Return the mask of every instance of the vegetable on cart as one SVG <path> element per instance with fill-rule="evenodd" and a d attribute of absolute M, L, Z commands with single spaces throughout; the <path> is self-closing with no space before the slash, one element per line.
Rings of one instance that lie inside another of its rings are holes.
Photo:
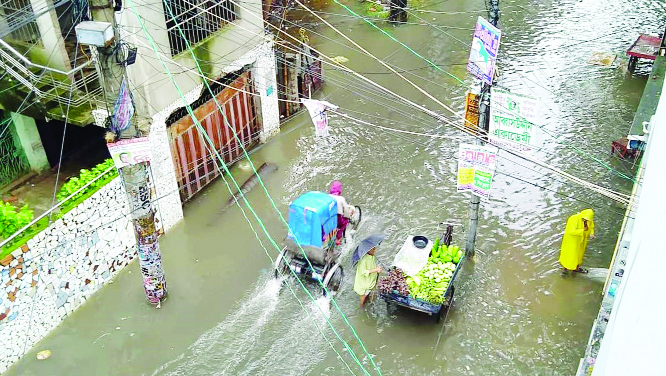
<path fill-rule="evenodd" d="M 438 322 L 451 306 L 455 289 L 453 283 L 465 258 L 462 250 L 456 245 L 451 245 L 452 233 L 452 226 L 449 225 L 441 241 L 438 237 L 433 241 L 428 241 L 425 247 L 414 246 L 418 244 L 416 238 L 425 238 L 421 236 L 409 236 L 395 258 L 392 266 L 387 275 L 380 277 L 378 284 L 381 297 L 389 303 L 394 303 L 415 310 L 434 315 Z"/>

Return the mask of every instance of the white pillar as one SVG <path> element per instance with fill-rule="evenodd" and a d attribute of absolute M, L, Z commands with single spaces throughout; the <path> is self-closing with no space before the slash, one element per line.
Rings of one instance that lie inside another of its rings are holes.
<path fill-rule="evenodd" d="M 154 203 L 158 210 L 156 218 L 161 221 L 158 227 L 161 227 L 165 233 L 183 218 L 182 203 L 180 198 L 173 160 L 171 153 L 170 142 L 166 127 L 165 120 L 170 112 L 170 108 L 167 108 L 154 116 L 153 117 L 149 136 L 151 151 L 151 166 L 153 182 L 156 192 L 156 199 Z"/>
<path fill-rule="evenodd" d="M 265 43 L 262 47 L 262 52 L 257 55 L 258 56 L 253 65 L 252 70 L 256 92 L 260 95 L 262 124 L 262 130 L 260 134 L 260 142 L 264 143 L 271 138 L 279 133 L 280 129 L 280 125 L 278 101 L 278 90 L 276 76 L 276 63 L 275 54 L 273 48 L 273 41 Z"/>
<path fill-rule="evenodd" d="M 32 170 L 39 172 L 49 168 L 49 163 L 42 144 L 40 136 L 33 118 L 12 112 L 11 117 L 18 137 L 18 141 L 23 149 Z"/>
<path fill-rule="evenodd" d="M 30 0 L 34 12 L 39 12 L 50 8 L 52 9 L 35 19 L 38 26 L 44 49 L 49 59 L 48 65 L 53 68 L 68 71 L 72 68 L 70 64 L 69 57 L 66 49 L 57 15 L 54 8 L 53 0 Z M 67 7 L 65 4 L 63 7 Z"/>

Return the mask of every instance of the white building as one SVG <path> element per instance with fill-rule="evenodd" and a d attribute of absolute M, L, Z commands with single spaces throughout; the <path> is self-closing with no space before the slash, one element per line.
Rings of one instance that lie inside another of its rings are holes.
<path fill-rule="evenodd" d="M 666 220 L 666 201 L 662 193 L 666 178 L 661 170 L 666 154 L 664 146 L 666 142 L 666 96 L 662 95 L 658 100 L 656 111 L 652 108 L 646 112 L 637 112 L 637 118 L 644 117 L 651 120 L 644 128 L 645 149 L 632 194 L 634 198 L 633 204 L 627 210 L 611 266 L 610 273 L 603 291 L 603 298 L 598 316 L 594 323 L 585 355 L 580 361 L 577 375 L 607 376 L 636 375 L 649 376 L 666 375 L 666 366 L 662 361 L 665 350 L 666 326 L 663 321 L 666 309 L 666 295 L 661 285 L 666 256 L 666 246 L 660 235 Z M 656 87 L 662 92 L 665 83 L 662 77 L 653 79 L 655 72 L 663 71 L 655 67 L 647 85 L 655 85 L 651 89 L 647 87 L 643 97 L 651 107 L 656 99 L 651 94 Z M 664 65 L 665 61 L 661 55 L 656 64 Z"/>
<path fill-rule="evenodd" d="M 165 230 L 182 218 L 181 204 L 214 179 L 218 174 L 213 158 L 199 141 L 199 135 L 183 106 L 189 104 L 228 165 L 243 157 L 241 144 L 248 148 L 279 132 L 276 67 L 272 38 L 264 32 L 261 0 L 243 1 L 240 6 L 230 1 L 138 0 L 123 2 L 115 17 L 122 45 L 120 61 L 136 47 L 136 61 L 126 67 L 136 113 L 153 120 L 150 133 L 153 156 L 152 165 L 160 212 Z M 99 65 L 92 61 L 96 51 L 86 46 L 76 46 L 75 25 L 89 16 L 95 18 L 97 1 L 90 1 L 92 13 L 83 1 L 11 0 L 0 5 L 0 70 L 9 85 L 17 86 L 15 90 L 0 95 L 0 108 L 15 118 L 14 127 L 34 170 L 48 167 L 34 121 L 66 119 L 68 123 L 83 126 L 94 122 L 103 128 L 110 110 L 103 100 L 104 82 Z M 202 78 L 206 76 L 224 112 L 222 116 Z M 225 123 L 225 119 L 236 130 L 239 143 Z M 21 102 L 23 98 L 30 98 L 28 106 Z M 165 10 L 165 3 L 170 6 L 172 14 Z M 162 65 L 160 58 L 166 63 L 169 73 Z M 177 88 L 168 77 L 174 77 Z M 191 51 L 184 39 L 191 43 Z"/>

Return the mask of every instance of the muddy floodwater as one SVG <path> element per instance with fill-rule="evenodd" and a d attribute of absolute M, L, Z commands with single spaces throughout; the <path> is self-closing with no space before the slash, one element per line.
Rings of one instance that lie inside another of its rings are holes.
<path fill-rule="evenodd" d="M 278 254 L 253 218 L 257 239 L 237 206 L 219 215 L 230 194 L 221 179 L 185 205 L 185 220 L 160 240 L 169 288 L 169 298 L 158 311 L 145 302 L 137 262 L 127 267 L 116 279 L 72 315 L 5 374 L 13 375 L 341 375 L 351 373 L 329 345 L 329 340 L 355 375 L 363 373 L 322 318 L 317 306 L 330 313 L 330 321 L 371 374 L 376 374 L 339 312 L 322 298 L 315 302 L 293 282 L 294 293 L 274 279 L 270 260 Z M 624 208 L 563 178 L 502 151 L 491 200 L 482 204 L 476 261 L 465 264 L 455 283 L 455 302 L 443 325 L 422 314 L 387 306 L 379 299 L 362 311 L 352 290 L 351 243 L 345 246 L 341 262 L 347 273 L 335 301 L 385 375 L 573 375 L 583 352 L 600 300 L 601 283 L 582 278 L 562 278 L 558 268 L 559 242 L 567 216 L 589 206 L 596 211 L 596 239 L 590 242 L 584 265 L 591 267 L 608 266 L 621 223 Z M 302 113 L 286 123 L 281 134 L 251 155 L 257 167 L 268 161 L 279 167 L 264 180 L 277 208 L 285 215 L 288 203 L 306 190 L 324 190 L 333 179 L 342 180 L 348 201 L 363 208 L 364 218 L 356 239 L 382 230 L 390 234 L 376 255 L 388 265 L 407 234 L 440 235 L 439 221 L 455 221 L 454 242 L 463 246 L 469 196 L 455 191 L 457 145 L 471 139 L 346 73 L 324 66 L 326 85 L 315 97 L 334 103 L 350 116 L 385 127 L 449 136 L 446 140 L 398 133 L 332 115 L 330 137 L 317 140 L 309 117 Z M 541 126 L 549 133 L 536 156 L 569 173 L 625 193 L 630 191 L 633 183 L 619 175 L 632 173 L 632 163 L 609 156 L 610 142 L 627 134 L 647 77 L 629 75 L 624 52 L 642 31 L 657 34 L 663 23 L 664 1 L 555 0 L 533 1 L 501 1 L 500 86 L 540 98 Z M 316 7 L 327 20 L 455 110 L 462 111 L 465 92 L 475 84 L 464 69 L 477 16 L 487 17 L 484 1 L 425 1 L 423 8 L 439 13 L 414 12 L 405 26 L 380 25 L 451 74 L 463 79 L 464 85 L 435 69 L 333 3 Z M 293 17 L 305 19 L 311 43 L 327 55 L 347 57 L 346 65 L 392 90 L 449 117 L 455 116 L 417 92 L 371 59 L 354 50 L 330 28 L 318 26 L 313 18 L 297 12 Z M 286 230 L 260 186 L 247 195 L 271 236 L 280 244 Z M 595 51 L 617 54 L 616 66 L 609 68 L 586 63 Z M 250 174 L 245 162 L 233 167 L 240 185 Z M 47 361 L 36 360 L 35 352 L 47 348 L 54 353 Z M 315 298 L 322 296 L 316 287 L 308 285 Z M 360 3 L 348 2 L 355 9 L 362 9 Z"/>

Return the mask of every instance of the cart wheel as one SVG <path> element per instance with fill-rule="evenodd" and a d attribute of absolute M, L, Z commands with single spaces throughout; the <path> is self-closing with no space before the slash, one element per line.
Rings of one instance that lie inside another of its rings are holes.
<path fill-rule="evenodd" d="M 442 305 L 442 306 L 439 311 L 435 314 L 434 315 L 436 323 L 440 323 L 441 320 L 447 308 L 447 305 Z"/>
<path fill-rule="evenodd" d="M 331 269 L 325 278 L 323 283 L 325 288 L 322 292 L 325 297 L 326 295 L 326 289 L 331 293 L 331 295 L 335 295 L 339 289 L 341 285 L 342 281 L 344 277 L 344 272 L 342 266 L 336 263 Z"/>
<path fill-rule="evenodd" d="M 636 66 L 638 59 L 638 58 L 633 56 L 629 58 L 628 68 L 629 72 L 633 74 L 636 68 Z"/>

